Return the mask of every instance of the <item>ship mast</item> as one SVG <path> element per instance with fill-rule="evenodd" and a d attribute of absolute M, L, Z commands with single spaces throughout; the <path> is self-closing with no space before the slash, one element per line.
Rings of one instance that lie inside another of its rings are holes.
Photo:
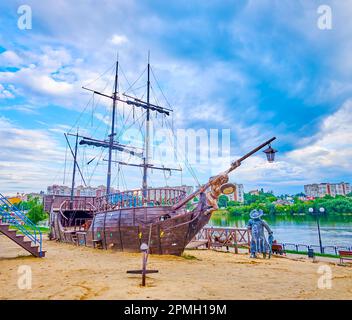
<path fill-rule="evenodd" d="M 74 163 L 72 177 L 71 191 L 70 198 L 70 209 L 74 208 L 73 207 L 74 192 L 75 182 L 76 169 L 77 161 L 78 142 L 78 131 L 77 131 L 75 143 L 74 159 Z"/>
<path fill-rule="evenodd" d="M 105 141 L 81 136 L 82 140 L 78 143 L 81 145 L 88 145 L 98 147 L 109 148 L 109 157 L 106 161 L 108 162 L 107 185 L 107 196 L 111 190 L 111 163 L 117 163 L 123 165 L 143 168 L 143 179 L 142 186 L 143 194 L 146 195 L 148 186 L 147 180 L 148 176 L 148 168 L 152 169 L 166 171 L 182 171 L 182 169 L 175 168 L 159 167 L 149 163 L 150 153 L 150 121 L 151 111 L 161 114 L 168 117 L 173 110 L 150 103 L 150 91 L 151 87 L 150 74 L 151 70 L 150 63 L 150 55 L 148 52 L 147 81 L 147 101 L 123 93 L 124 100 L 118 96 L 118 72 L 119 64 L 117 60 L 116 67 L 114 88 L 114 92 L 111 96 L 98 91 L 84 87 L 81 88 L 85 89 L 99 95 L 113 100 L 113 104 L 111 130 L 109 137 L 109 141 Z M 116 106 L 117 100 L 132 107 L 135 107 L 146 110 L 146 128 L 144 146 L 144 154 L 138 151 L 139 148 L 124 145 L 114 141 L 115 131 L 115 120 Z M 138 164 L 112 160 L 112 150 L 117 150 L 138 157 L 142 159 L 142 163 Z"/>
<path fill-rule="evenodd" d="M 115 128 L 115 121 L 116 107 L 117 99 L 118 79 L 118 71 L 119 63 L 118 65 L 118 60 L 117 58 L 116 64 L 115 77 L 114 88 L 113 97 L 112 95 L 113 105 L 112 115 L 111 126 L 111 132 L 109 136 L 109 149 L 108 164 L 107 181 L 107 185 L 106 194 L 108 195 L 110 194 L 111 184 L 111 172 L 112 152 L 114 144 Z"/>
<path fill-rule="evenodd" d="M 143 181 L 142 185 L 143 191 L 144 196 L 146 196 L 148 186 L 147 181 L 147 174 L 149 155 L 149 150 L 150 128 L 150 52 L 148 52 L 148 56 L 147 77 L 147 103 L 146 122 L 146 126 L 145 147 L 145 155 L 143 161 Z"/>

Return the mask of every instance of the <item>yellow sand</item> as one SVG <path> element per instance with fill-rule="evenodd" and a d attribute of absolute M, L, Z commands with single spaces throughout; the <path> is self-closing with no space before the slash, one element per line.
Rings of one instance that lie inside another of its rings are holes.
<path fill-rule="evenodd" d="M 352 266 L 341 266 L 331 263 L 313 263 L 305 259 L 272 258 L 271 260 L 250 260 L 247 254 L 238 254 L 200 250 L 187 250 L 186 255 L 195 257 L 197 259 L 187 259 L 183 257 L 165 256 L 150 256 L 148 268 L 158 269 L 160 273 L 148 275 L 146 288 L 140 286 L 141 276 L 126 274 L 126 270 L 139 269 L 141 265 L 141 255 L 93 249 L 54 242 L 44 241 L 47 258 L 41 259 L 28 256 L 26 252 L 3 236 L 0 236 L 0 299 L 352 299 Z M 32 267 L 32 290 L 20 290 L 17 285 L 18 277 L 18 268 L 21 264 Z M 331 266 L 332 276 L 332 289 L 318 289 L 319 276 L 318 268 L 323 265 Z"/>

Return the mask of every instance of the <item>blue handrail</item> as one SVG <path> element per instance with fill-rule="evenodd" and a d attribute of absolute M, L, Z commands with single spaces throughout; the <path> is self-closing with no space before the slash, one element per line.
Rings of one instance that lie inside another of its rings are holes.
<path fill-rule="evenodd" d="M 39 248 L 40 256 L 42 256 L 42 234 L 39 228 L 20 210 L 14 205 L 5 197 L 0 193 L 0 214 L 1 218 L 10 224 L 14 226 L 19 230 L 32 241 L 33 241 L 35 245 L 39 243 Z M 25 225 L 30 227 L 30 230 L 27 230 L 18 220 L 22 221 Z M 10 212 L 6 210 L 7 208 Z"/>

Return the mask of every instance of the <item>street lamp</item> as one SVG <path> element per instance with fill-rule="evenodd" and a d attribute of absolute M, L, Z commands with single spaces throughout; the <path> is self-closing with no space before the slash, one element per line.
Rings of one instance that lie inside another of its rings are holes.
<path fill-rule="evenodd" d="M 275 158 L 275 153 L 278 151 L 274 149 L 271 147 L 271 144 L 269 144 L 268 148 L 263 151 L 266 155 L 268 162 L 270 163 L 274 162 Z"/>
<path fill-rule="evenodd" d="M 313 208 L 309 208 L 308 211 L 316 216 L 317 225 L 318 229 L 319 241 L 320 248 L 320 252 L 323 253 L 323 250 L 321 237 L 320 228 L 319 217 L 319 213 L 324 214 L 325 210 L 325 208 L 321 207 L 319 208 L 319 212 Z"/>

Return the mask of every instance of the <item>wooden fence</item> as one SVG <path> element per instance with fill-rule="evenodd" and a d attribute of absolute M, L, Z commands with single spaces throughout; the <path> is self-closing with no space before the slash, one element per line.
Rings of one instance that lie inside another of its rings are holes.
<path fill-rule="evenodd" d="M 241 247 L 247 248 L 249 251 L 250 245 L 250 233 L 247 228 L 220 227 L 205 227 L 194 237 L 193 241 L 206 246 L 209 249 L 213 248 L 226 247 L 227 249 L 234 248 L 236 254 L 238 253 L 238 249 Z"/>

